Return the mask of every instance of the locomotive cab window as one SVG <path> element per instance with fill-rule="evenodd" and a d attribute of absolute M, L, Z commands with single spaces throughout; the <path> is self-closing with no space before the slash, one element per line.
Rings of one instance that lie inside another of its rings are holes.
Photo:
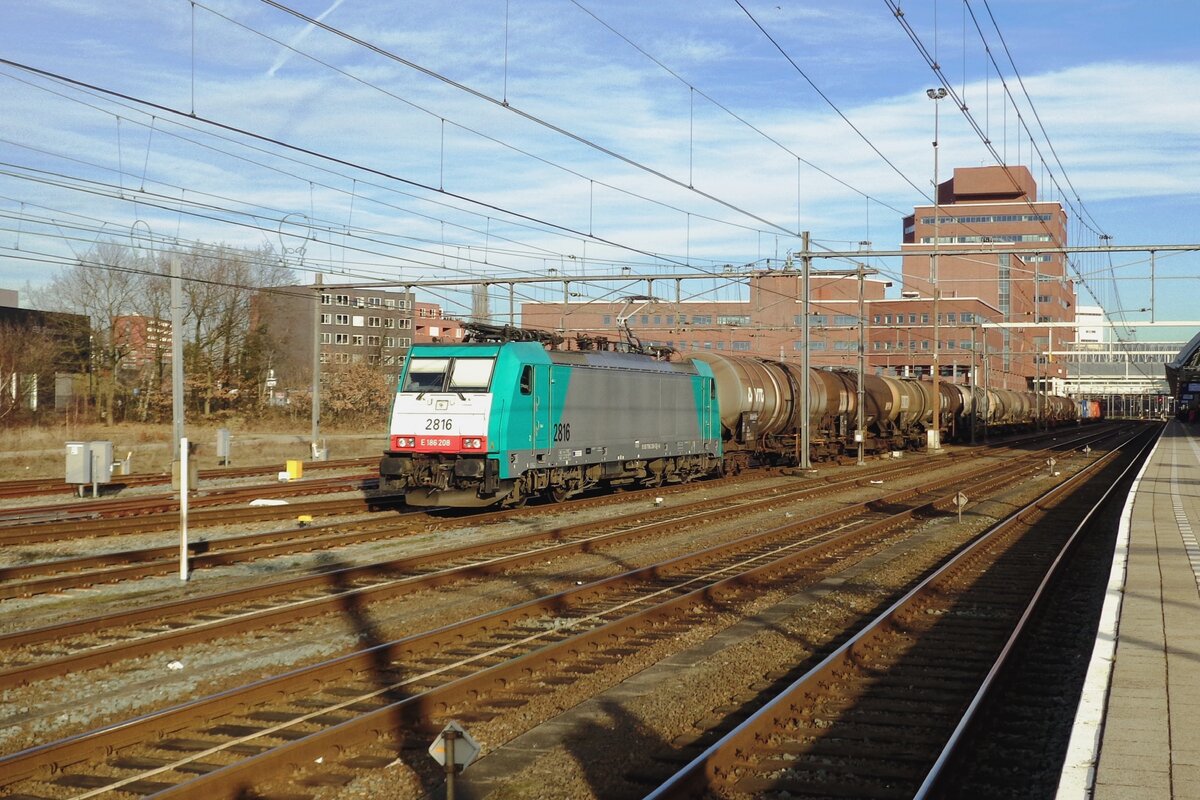
<path fill-rule="evenodd" d="M 443 390 L 446 374 L 450 363 L 450 359 L 412 358 L 410 362 L 403 392 L 439 392 Z"/>
<path fill-rule="evenodd" d="M 461 392 L 484 392 L 488 391 L 494 363 L 493 359 L 468 358 L 470 359 L 454 359 L 452 366 L 448 391 Z"/>
<path fill-rule="evenodd" d="M 533 366 L 528 364 L 523 367 L 520 378 L 519 390 L 522 395 L 531 395 L 533 388 Z"/>
<path fill-rule="evenodd" d="M 452 359 L 444 358 L 412 358 L 410 362 L 407 376 L 402 391 L 415 393 L 438 392 L 487 392 L 495 359 L 465 358 Z"/>

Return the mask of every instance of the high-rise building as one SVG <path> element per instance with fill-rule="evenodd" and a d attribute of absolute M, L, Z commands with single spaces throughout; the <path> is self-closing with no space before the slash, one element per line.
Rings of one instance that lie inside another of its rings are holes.
<path fill-rule="evenodd" d="M 955 168 L 952 178 L 937 186 L 936 221 L 933 205 L 918 206 L 904 221 L 902 248 L 922 250 L 922 254 L 904 256 L 902 266 L 905 295 L 932 299 L 930 248 L 937 247 L 955 251 L 979 249 L 980 253 L 938 255 L 937 280 L 941 298 L 973 297 L 996 309 L 999 317 L 985 322 L 1023 323 L 1035 326 L 1002 328 L 999 352 L 987 352 L 1003 372 L 1051 381 L 1065 377 L 1063 361 L 1052 356 L 1074 338 L 1073 328 L 1036 328 L 1037 323 L 1074 322 L 1075 307 L 1074 283 L 1067 275 L 1065 255 L 1043 250 L 1067 245 L 1067 219 L 1061 203 L 1038 200 L 1035 178 L 1025 166 Z M 996 249 L 1015 251 L 1006 253 L 981 252 Z"/>

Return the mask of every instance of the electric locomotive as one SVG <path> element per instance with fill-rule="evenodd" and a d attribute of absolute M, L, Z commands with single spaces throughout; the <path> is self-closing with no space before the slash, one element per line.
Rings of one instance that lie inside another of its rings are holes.
<path fill-rule="evenodd" d="M 685 481 L 720 472 L 722 460 L 721 430 L 712 369 L 700 362 L 675 363 L 640 354 L 605 351 L 556 351 L 534 341 L 414 345 L 406 359 L 392 407 L 388 448 L 380 462 L 381 488 L 404 491 L 408 504 L 461 506 L 514 505 L 541 494 L 557 501 L 597 485 L 636 484 L 646 486 Z"/>

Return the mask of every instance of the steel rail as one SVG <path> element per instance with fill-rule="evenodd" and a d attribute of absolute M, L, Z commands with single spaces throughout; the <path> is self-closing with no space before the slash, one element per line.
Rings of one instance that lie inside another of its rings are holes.
<path fill-rule="evenodd" d="M 634 512 L 618 518 L 587 522 L 400 559 L 283 580 L 269 584 L 34 629 L 0 636 L 0 648 L 10 649 L 48 641 L 62 648 L 69 636 L 91 636 L 116 629 L 153 621 L 164 631 L 144 632 L 127 640 L 86 647 L 62 656 L 0 668 L 0 687 L 30 682 L 159 652 L 169 648 L 337 612 L 351 596 L 357 604 L 376 602 L 448 583 L 495 574 L 554 557 L 570 555 L 617 542 L 673 530 L 690 516 L 716 505 L 705 517 L 706 521 L 744 514 L 753 510 L 868 483 L 871 477 L 865 476 L 761 498 L 761 490 L 746 493 L 752 499 L 733 506 L 727 498 L 703 500 L 681 508 Z M 954 475 L 916 489 L 904 490 L 812 518 L 809 524 L 828 524 L 868 510 L 871 506 L 899 504 L 931 488 L 995 473 L 996 465 L 986 465 L 970 473 Z M 224 619 L 187 622 L 186 615 L 198 615 L 229 608 Z M 498 553 L 541 541 L 561 543 L 507 555 Z M 293 596 L 261 609 L 262 600 L 284 594 Z M 1019 461 L 1040 462 L 1041 452 L 1023 454 Z M 420 574 L 426 566 L 447 563 L 454 566 Z M 1011 466 L 1003 466 L 1000 479 L 1008 479 Z M 475 559 L 473 563 L 452 565 L 464 559 Z M 249 606 L 253 609 L 238 613 L 237 606 Z M 615 527 L 619 530 L 605 534 L 595 533 Z M 304 596 L 319 591 L 318 597 Z"/>
<path fill-rule="evenodd" d="M 1016 512 L 974 540 L 824 659 L 735 728 L 696 757 L 647 796 L 646 800 L 666 800 L 699 796 L 727 785 L 726 778 L 742 777 L 747 770 L 752 754 L 761 750 L 776 729 L 776 721 L 792 718 L 792 707 L 811 706 L 813 700 L 800 699 L 821 691 L 815 687 L 821 683 L 837 684 L 855 680 L 858 666 L 877 660 L 868 651 L 869 643 L 884 631 L 908 629 L 900 619 L 910 607 L 917 605 L 949 576 L 964 568 L 976 572 L 982 569 L 978 555 L 992 542 L 1026 524 L 1028 515 L 1040 516 L 1040 509 L 1074 493 L 1121 455 L 1115 451 L 1098 459 L 1065 482 Z M 1004 656 L 1010 651 L 1011 635 L 1003 649 Z M 1031 612 L 1026 608 L 1020 617 L 1022 624 Z M 1043 578 L 1039 585 L 1038 598 L 1048 578 Z M 948 750 L 943 749 L 938 761 L 943 763 Z M 1061 548 L 1053 563 L 1061 564 Z M 960 727 L 966 726 L 962 723 L 955 728 L 955 742 Z M 998 667 L 988 670 L 989 680 Z M 1138 432 L 1131 439 L 1146 435 Z M 979 704 L 971 701 L 971 710 Z"/>
<path fill-rule="evenodd" d="M 189 513 L 189 526 L 198 528 L 229 524 L 238 524 L 294 518 L 300 514 L 327 515 L 358 513 L 400 503 L 399 498 L 389 496 L 365 497 L 309 503 L 288 503 L 283 505 L 243 506 L 236 505 L 261 498 L 300 497 L 316 494 L 362 491 L 372 488 L 375 480 L 356 477 L 325 479 L 302 486 L 294 485 L 285 488 L 263 487 L 215 497 L 189 498 Z M 155 499 L 128 507 L 142 509 L 132 514 L 109 518 L 95 517 L 46 519 L 38 523 L 13 519 L 9 525 L 0 525 L 0 546 L 55 543 L 60 541 L 171 530 L 178 527 L 178 501 L 173 499 Z"/>
<path fill-rule="evenodd" d="M 98 584 L 171 573 L 178 569 L 177 547 L 172 546 L 108 553 L 0 568 L 0 599 L 26 596 Z M 358 534 L 341 534 L 347 523 L 303 527 L 237 537 L 229 537 L 197 543 L 191 547 L 194 554 L 190 560 L 190 571 L 216 566 L 225 566 L 254 559 L 347 545 L 377 539 L 384 535 L 402 532 L 389 522 L 351 523 Z M 887 477 L 912 467 L 898 466 L 872 471 L 874 478 Z M 949 458 L 988 456 L 995 451 L 949 454 Z M 1078 437 L 1075 441 L 1095 441 L 1097 434 Z M 273 546 L 266 543 L 284 537 L 288 543 Z M 820 479 L 832 482 L 844 480 L 834 476 Z M 281 511 L 279 519 L 291 517 L 292 513 Z M 237 553 L 223 552 L 236 547 Z M 323 537 L 321 531 L 331 531 Z"/>
<path fill-rule="evenodd" d="M 9 498 L 71 493 L 77 490 L 77 485 L 65 483 L 62 479 L 55 477 L 35 478 L 0 481 L 0 498 Z M 250 467 L 227 467 L 198 470 L 198 480 L 206 481 L 270 475 L 279 471 L 277 465 L 259 465 Z M 126 488 L 137 486 L 159 485 L 171 482 L 171 476 L 166 473 L 136 473 L 117 476 L 108 486 L 120 486 Z M 303 462 L 303 469 L 307 472 L 359 468 L 378 462 L 378 456 L 333 461 Z"/>
<path fill-rule="evenodd" d="M 620 650 L 623 643 L 644 634 L 647 627 L 660 625 L 701 607 L 721 606 L 753 586 L 775 579 L 781 572 L 795 575 L 799 564 L 819 562 L 823 558 L 835 563 L 837 554 L 896 526 L 899 517 L 911 518 L 918 509 L 910 509 L 852 530 L 833 533 L 827 539 L 787 553 L 783 548 L 781 557 L 722 578 L 720 569 L 710 576 L 714 581 L 562 641 L 394 703 L 165 790 L 155 796 L 161 798 L 236 798 L 248 787 L 262 781 L 265 776 L 302 770 L 318 759 L 330 759 L 356 747 L 369 746 L 389 737 L 394 748 L 403 746 L 405 731 L 413 728 L 431 732 L 437 728 L 432 721 L 462 704 L 485 704 L 488 693 L 503 694 L 509 686 L 528 681 L 529 677 L 570 668 L 571 660 L 583 657 L 602 657 L 606 649 Z M 918 507 L 924 509 L 949 506 L 954 494 L 947 494 Z"/>
<path fill-rule="evenodd" d="M 638 621 L 676 612 L 695 603 L 708 603 L 807 561 L 814 569 L 824 558 L 830 568 L 839 560 L 834 557 L 918 515 L 950 506 L 954 491 L 895 513 L 868 512 L 873 521 L 848 530 L 844 509 L 762 531 L 700 551 L 451 625 L 258 682 L 241 691 L 284 698 L 304 687 L 311 688 L 321 673 L 341 675 L 378 670 L 397 659 L 415 660 L 420 651 L 434 655 L 474 637 L 495 634 L 523 619 L 562 612 L 594 601 L 599 597 L 650 583 L 649 595 L 660 598 L 660 604 L 633 615 Z M 398 720 L 410 720 L 415 712 L 424 719 L 447 704 L 490 688 L 497 681 L 510 681 L 572 647 L 576 652 L 636 623 L 624 618 L 569 639 L 417 695 L 280 748 L 275 758 L 295 759 L 294 749 L 327 748 L 334 739 L 339 749 L 353 742 L 377 737 L 381 720 L 388 720 L 387 735 Z M 16 779 L 55 764 L 67 764 L 134 745 L 159 732 L 178 731 L 191 720 L 210 720 L 236 696 L 240 706 L 251 702 L 247 694 L 231 691 L 28 750 L 0 760 L 0 771 Z M 247 773 L 265 769 L 260 756 L 238 765 L 221 769 L 191 785 L 192 796 L 219 796 Z M 992 466 L 995 483 L 1009 483 L 1023 476 L 1009 466 Z M 902 495 L 911 497 L 915 490 L 905 490 L 873 502 L 889 507 Z M 969 475 L 936 481 L 940 489 L 969 482 Z M 672 575 L 680 575 L 680 589 L 670 591 L 657 584 Z M 709 577 L 702 580 L 690 571 L 706 564 Z M 622 609 L 637 604 L 625 598 L 617 603 Z M 816 520 L 824 522 L 825 532 L 807 536 L 821 527 Z M 544 633 L 562 630 L 561 626 L 550 626 Z M 685 592 L 673 598 L 665 597 L 672 591 Z M 686 590 L 696 580 L 704 585 Z M 741 561 L 733 575 L 725 574 Z"/>

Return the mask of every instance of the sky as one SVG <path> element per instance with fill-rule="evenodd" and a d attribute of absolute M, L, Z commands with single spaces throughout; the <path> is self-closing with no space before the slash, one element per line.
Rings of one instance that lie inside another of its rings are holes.
<path fill-rule="evenodd" d="M 308 281 L 319 272 L 326 283 L 611 275 L 613 282 L 568 287 L 579 302 L 647 291 L 620 276 L 653 273 L 703 277 L 684 282 L 684 299 L 738 299 L 745 289 L 723 276 L 731 269 L 779 267 L 809 230 L 816 250 L 898 250 L 904 216 L 930 196 L 936 111 L 941 180 L 955 168 L 1006 163 L 1030 166 L 1042 198 L 1065 203 L 1072 245 L 1161 246 L 1200 243 L 1200 60 L 1194 45 L 1200 5 L 1189 0 L 997 0 L 695 1 L 499 0 L 422 3 L 401 0 L 94 0 L 44 0 L 8 6 L 0 46 L 0 287 L 21 290 L 22 302 L 105 239 L 142 252 L 201 241 L 266 249 Z M 1152 269 L 1145 251 L 1074 255 L 1081 305 L 1096 301 L 1128 318 L 1166 320 L 1195 321 L 1200 253 L 1160 251 Z M 421 293 L 452 314 L 470 311 L 469 291 L 442 287 Z M 562 299 L 562 285 L 519 285 L 515 301 Z M 1142 329 L 1139 339 L 1190 338 L 1189 329 Z M 864 257 L 886 277 L 899 277 L 898 259 Z M 507 312 L 508 289 L 493 289 L 493 311 Z M 925 89 L 944 84 L 953 95 L 934 104 Z M 814 268 L 845 268 L 845 263 L 819 258 Z"/>

